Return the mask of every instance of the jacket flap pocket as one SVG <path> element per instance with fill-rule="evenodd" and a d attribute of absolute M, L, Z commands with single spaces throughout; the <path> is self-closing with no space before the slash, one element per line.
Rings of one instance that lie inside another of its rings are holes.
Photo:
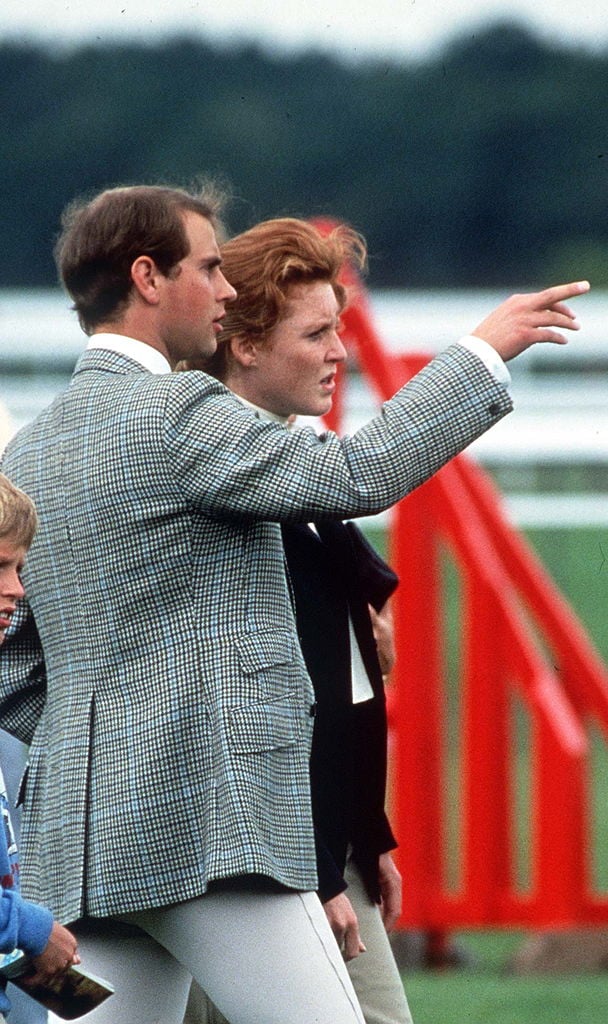
<path fill-rule="evenodd" d="M 244 673 L 253 673 L 273 666 L 292 663 L 296 657 L 295 639 L 287 630 L 265 630 L 245 635 L 236 639 L 235 646 Z"/>
<path fill-rule="evenodd" d="M 302 710 L 293 690 L 285 696 L 275 700 L 234 708 L 230 711 L 230 732 L 232 749 L 237 753 L 251 753 L 267 751 L 292 745 L 298 741 L 301 733 L 301 722 Z"/>

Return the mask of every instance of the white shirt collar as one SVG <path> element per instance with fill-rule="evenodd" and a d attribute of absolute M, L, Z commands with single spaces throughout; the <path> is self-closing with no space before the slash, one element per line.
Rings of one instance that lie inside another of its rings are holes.
<path fill-rule="evenodd" d="M 163 354 L 148 344 L 132 338 L 108 332 L 95 334 L 90 337 L 86 349 L 101 349 L 113 352 L 129 357 L 151 373 L 156 374 L 171 373 L 171 366 Z"/>
<path fill-rule="evenodd" d="M 233 392 L 234 396 L 244 405 L 254 411 L 260 419 L 267 421 L 271 421 L 279 423 L 285 426 L 290 426 L 290 417 L 285 417 L 278 414 L 275 414 L 258 406 L 241 396 Z"/>

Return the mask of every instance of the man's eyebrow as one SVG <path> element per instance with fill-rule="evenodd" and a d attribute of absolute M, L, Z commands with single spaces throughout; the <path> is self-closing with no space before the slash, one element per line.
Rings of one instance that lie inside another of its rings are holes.
<path fill-rule="evenodd" d="M 208 257 L 203 257 L 200 262 L 200 267 L 205 267 L 209 269 L 213 269 L 217 267 L 222 265 L 222 260 L 220 256 L 210 256 Z"/>

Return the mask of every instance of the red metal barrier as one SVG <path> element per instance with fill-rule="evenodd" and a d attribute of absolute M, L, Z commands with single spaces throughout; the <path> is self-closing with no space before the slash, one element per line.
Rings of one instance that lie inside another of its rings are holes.
<path fill-rule="evenodd" d="M 462 454 L 395 508 L 389 532 L 390 558 L 402 581 L 393 603 L 398 657 L 389 695 L 391 816 L 400 842 L 397 858 L 405 883 L 405 906 L 400 926 L 433 932 L 453 927 L 513 925 L 543 927 L 608 923 L 608 894 L 593 890 L 591 863 L 593 843 L 589 726 L 594 722 L 605 740 L 608 735 L 608 672 L 581 625 L 529 547 L 504 517 L 500 497 L 487 475 Z M 376 332 L 363 290 L 356 284 L 356 298 L 344 314 L 344 339 L 379 400 L 388 398 L 427 361 L 426 355 L 397 357 L 388 353 Z M 327 424 L 339 431 L 343 401 L 337 403 Z M 446 571 L 458 599 L 447 602 Z"/>

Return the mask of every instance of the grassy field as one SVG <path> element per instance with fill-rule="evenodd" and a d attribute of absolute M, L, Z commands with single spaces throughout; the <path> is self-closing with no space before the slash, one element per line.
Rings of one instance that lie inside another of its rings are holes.
<path fill-rule="evenodd" d="M 438 971 L 420 971 L 404 974 L 403 978 L 415 1024 L 576 1024 L 605 1024 L 608 1017 L 608 974 L 590 974 L 516 977 L 508 972 L 508 960 L 526 936 L 522 932 L 504 931 L 500 932 L 466 932 L 458 934 L 457 940 L 472 956 L 476 966 Z"/>
<path fill-rule="evenodd" d="M 505 973 L 504 960 L 497 952 L 497 946 L 505 958 L 507 948 L 520 941 L 521 935 L 481 933 L 462 937 L 467 946 L 475 948 L 480 960 L 479 965 L 473 968 L 433 972 L 416 972 L 402 976 L 415 1024 L 576 1024 L 605 1024 L 608 1017 L 608 974 L 518 977 Z"/>
<path fill-rule="evenodd" d="M 403 975 L 415 1024 L 579 1024 L 605 1024 L 608 1019 L 608 973 L 517 977 L 509 973 L 508 966 L 511 955 L 525 939 L 525 933 L 517 931 L 461 932 L 454 937 L 472 956 L 473 966 L 435 971 L 417 971 Z M 528 532 L 528 540 L 582 622 L 602 657 L 608 662 L 608 530 L 582 529 L 536 529 Z M 595 875 L 600 888 L 608 887 L 608 745 L 596 731 L 594 743 L 595 825 Z M 378 535 L 372 539 L 382 550 L 384 539 Z"/>

